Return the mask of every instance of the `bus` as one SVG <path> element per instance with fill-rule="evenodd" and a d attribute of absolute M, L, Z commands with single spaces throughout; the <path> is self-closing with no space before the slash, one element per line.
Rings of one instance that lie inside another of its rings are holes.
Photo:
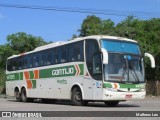
<path fill-rule="evenodd" d="M 74 105 L 87 105 L 88 102 L 104 102 L 108 106 L 116 106 L 119 102 L 134 99 L 144 99 L 146 94 L 145 87 L 144 55 L 145 56 L 149 57 L 151 62 L 151 67 L 155 68 L 155 63 L 154 58 L 151 54 L 147 53 L 142 53 L 140 49 L 139 45 L 137 41 L 125 38 L 120 37 L 99 35 L 90 36 L 77 38 L 73 40 L 65 42 L 57 42 L 35 48 L 33 51 L 28 52 L 17 55 L 13 55 L 7 59 L 6 66 L 6 94 L 10 96 L 15 96 L 17 101 L 27 102 L 28 101 L 32 101 L 35 99 L 42 99 L 42 101 L 54 101 L 59 99 L 62 100 L 71 100 Z"/>

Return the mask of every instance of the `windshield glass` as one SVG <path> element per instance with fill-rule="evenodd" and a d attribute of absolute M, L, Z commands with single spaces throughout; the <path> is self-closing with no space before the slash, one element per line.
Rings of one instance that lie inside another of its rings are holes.
<path fill-rule="evenodd" d="M 117 44 L 114 40 L 114 45 L 113 43 L 111 48 L 107 43 L 105 39 L 103 42 L 102 40 L 102 47 L 106 49 L 108 52 L 108 64 L 105 64 L 104 67 L 105 81 L 120 82 L 124 82 L 135 83 L 144 82 L 144 72 L 143 59 L 140 54 L 140 51 L 138 45 L 130 43 L 126 42 L 128 43 L 123 42 L 121 45 L 119 42 Z M 122 47 L 122 44 L 126 46 L 124 47 Z M 111 46 L 110 40 L 109 43 Z M 119 43 L 119 47 L 118 45 Z M 130 49 L 129 47 L 130 45 Z"/>
<path fill-rule="evenodd" d="M 130 42 L 121 41 L 111 40 L 102 40 L 101 44 L 102 48 L 104 48 L 109 52 L 117 52 L 124 53 L 137 54 L 141 54 L 139 47 L 136 43 Z"/>

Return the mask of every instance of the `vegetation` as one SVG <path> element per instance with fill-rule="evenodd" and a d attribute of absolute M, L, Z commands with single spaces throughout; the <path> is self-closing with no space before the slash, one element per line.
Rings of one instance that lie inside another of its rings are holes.
<path fill-rule="evenodd" d="M 160 95 L 160 65 L 160 36 L 160 18 L 153 18 L 149 20 L 143 20 L 137 19 L 132 16 L 128 16 L 126 19 L 115 25 L 115 23 L 110 19 L 104 20 L 94 15 L 90 15 L 92 16 L 87 16 L 83 21 L 81 25 L 81 28 L 78 30 L 80 34 L 78 35 L 73 34 L 73 38 L 86 36 L 91 35 L 108 35 L 124 37 L 137 40 L 140 44 L 142 51 L 148 52 L 152 54 L 155 58 L 156 62 L 156 68 L 152 69 L 150 66 L 149 60 L 147 58 L 145 62 L 146 74 L 146 79 L 147 83 L 146 86 L 147 90 L 147 94 L 158 95 Z M 32 50 L 37 47 L 42 45 L 47 44 L 41 37 L 37 37 L 30 35 L 27 34 L 23 32 L 19 32 L 19 33 L 12 34 L 7 36 L 7 44 L 3 45 L 0 45 L 0 86 L 4 85 L 4 79 L 5 81 L 4 72 L 6 60 L 8 57 L 14 54 L 17 54 L 25 52 Z"/>
<path fill-rule="evenodd" d="M 24 33 L 25 32 L 21 32 L 17 33 L 10 35 L 7 36 L 7 41 L 8 43 L 4 45 L 1 45 L 0 48 L 0 94 L 2 90 L 5 86 L 4 87 L 5 79 L 5 74 L 6 60 L 9 56 L 16 54 L 22 53 L 33 50 L 37 47 L 40 46 L 47 44 L 41 37 L 36 37 L 32 35 Z"/>

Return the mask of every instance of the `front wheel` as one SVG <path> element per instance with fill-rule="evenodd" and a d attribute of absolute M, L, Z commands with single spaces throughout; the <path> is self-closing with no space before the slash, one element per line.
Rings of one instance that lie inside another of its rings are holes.
<path fill-rule="evenodd" d="M 117 106 L 119 102 L 120 101 L 106 101 L 104 102 L 107 106 L 112 107 Z"/>
<path fill-rule="evenodd" d="M 88 101 L 85 101 L 83 100 L 81 90 L 77 87 L 73 89 L 72 92 L 71 99 L 74 105 L 80 106 L 85 105 L 87 105 Z"/>

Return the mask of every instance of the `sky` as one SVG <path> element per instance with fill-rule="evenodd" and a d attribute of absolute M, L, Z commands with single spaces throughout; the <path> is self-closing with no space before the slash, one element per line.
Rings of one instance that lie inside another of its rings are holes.
<path fill-rule="evenodd" d="M 66 41 L 72 38 L 73 33 L 79 35 L 78 29 L 80 29 L 82 23 L 85 18 L 89 15 L 95 15 L 99 17 L 104 20 L 105 19 L 111 19 L 116 24 L 120 22 L 125 19 L 129 15 L 133 15 L 137 18 L 144 20 L 155 18 L 160 18 L 160 0 L 13 0 L 0 0 L 0 45 L 3 45 L 7 43 L 6 36 L 14 33 L 21 32 L 25 32 L 34 36 L 41 37 L 47 42 L 52 41 L 54 42 L 59 41 Z M 65 8 L 69 9 L 69 12 L 63 11 L 47 10 L 29 9 L 25 9 L 6 7 L 1 7 L 5 5 L 19 5 L 33 7 L 37 6 L 41 8 L 55 8 L 61 10 Z M 74 12 L 70 12 L 77 10 L 83 10 L 82 9 L 91 13 Z M 101 13 L 100 15 L 96 12 Z"/>

